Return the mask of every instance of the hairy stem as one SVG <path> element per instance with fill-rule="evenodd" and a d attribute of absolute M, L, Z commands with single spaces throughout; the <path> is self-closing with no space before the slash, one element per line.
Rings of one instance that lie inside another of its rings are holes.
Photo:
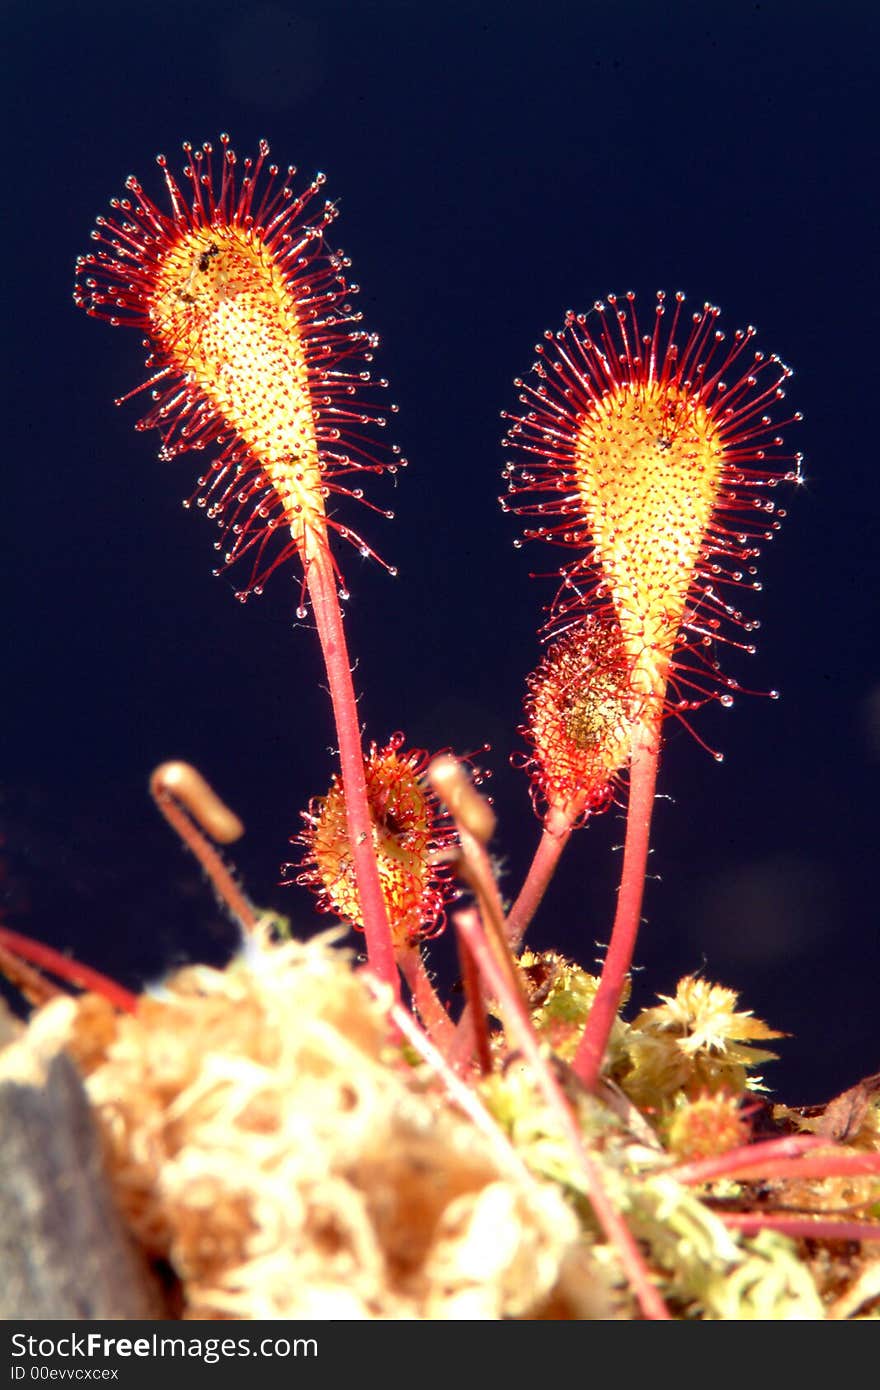
<path fill-rule="evenodd" d="M 521 890 L 506 919 L 505 934 L 511 949 L 516 950 L 521 943 L 526 930 L 542 900 L 577 819 L 577 814 L 569 814 L 569 810 L 552 805 L 545 816 L 541 838 Z"/>
<path fill-rule="evenodd" d="M 326 533 L 318 534 L 308 529 L 303 542 L 306 580 L 324 658 L 338 741 L 349 841 L 352 852 L 369 965 L 378 977 L 391 986 L 396 1000 L 400 1000 L 400 988 L 391 934 L 373 843 L 373 825 L 368 804 L 360 726 L 348 652 Z"/>
<path fill-rule="evenodd" d="M 253 932 L 257 920 L 254 909 L 216 849 L 203 832 L 207 831 L 222 843 L 230 843 L 244 834 L 244 826 L 216 795 L 194 767 L 183 762 L 175 761 L 162 764 L 154 770 L 150 780 L 150 790 L 158 809 L 198 861 L 212 884 L 219 899 L 245 932 Z"/>
<path fill-rule="evenodd" d="M 640 923 L 660 746 L 659 720 L 642 723 L 635 737 L 630 769 L 626 832 L 621 880 L 613 929 L 598 988 L 573 1064 L 575 1072 L 589 1089 L 594 1090 L 599 1080 L 604 1056 L 630 971 Z"/>
<path fill-rule="evenodd" d="M 455 1026 L 437 994 L 418 944 L 402 948 L 397 955 L 398 964 L 411 993 L 416 1010 L 431 1039 L 444 1051 L 450 1047 L 455 1037 Z"/>
<path fill-rule="evenodd" d="M 456 1064 L 462 1064 L 475 1054 L 480 1073 L 487 1076 L 492 1070 L 491 1044 L 485 1003 L 483 998 L 479 972 L 470 950 L 460 932 L 456 929 L 459 962 L 466 999 L 466 1008 L 459 1025 L 454 1047 L 450 1051 L 450 1060 Z"/>
<path fill-rule="evenodd" d="M 498 968 L 503 974 L 509 989 L 519 999 L 522 1010 L 527 1011 L 527 1003 L 518 966 L 506 939 L 503 904 L 486 846 L 495 830 L 495 818 L 490 805 L 474 788 L 462 764 L 450 755 L 440 755 L 432 761 L 427 772 L 431 785 L 454 819 L 459 839 L 460 853 L 457 863 L 457 873 L 476 895 L 480 919 Z M 484 1049 L 483 1036 L 486 1032 L 486 1018 L 479 1013 L 483 1003 L 479 991 L 468 990 L 468 1001 L 459 1021 L 449 1059 L 454 1066 L 464 1067 L 468 1064 L 476 1047 L 484 1062 L 488 1054 Z M 459 946 L 466 982 L 473 963 L 468 963 L 469 947 L 459 931 Z"/>

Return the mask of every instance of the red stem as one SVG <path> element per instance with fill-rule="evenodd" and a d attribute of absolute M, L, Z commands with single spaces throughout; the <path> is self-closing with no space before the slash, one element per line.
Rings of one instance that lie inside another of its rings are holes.
<path fill-rule="evenodd" d="M 487 1018 L 478 969 L 465 940 L 456 926 L 456 935 L 459 961 L 466 1001 L 466 1011 L 459 1023 L 459 1029 L 455 1041 L 460 1044 L 450 1050 L 449 1060 L 454 1064 L 464 1060 L 465 1048 L 469 1059 L 475 1052 L 480 1072 L 488 1076 L 492 1068 L 491 1045 Z"/>
<path fill-rule="evenodd" d="M 880 1223 L 829 1218 L 819 1216 L 766 1213 L 730 1213 L 718 1212 L 718 1216 L 725 1226 L 739 1230 L 745 1235 L 751 1235 L 765 1229 L 775 1231 L 795 1239 L 823 1239 L 853 1241 L 880 1241 Z"/>
<path fill-rule="evenodd" d="M 630 769 L 627 820 L 623 864 L 614 925 L 597 992 L 573 1064 L 574 1070 L 588 1089 L 594 1090 L 597 1086 L 607 1045 L 626 985 L 640 925 L 660 745 L 659 722 L 641 725 L 635 737 Z"/>
<path fill-rule="evenodd" d="M 330 558 L 326 535 L 318 536 L 308 529 L 304 543 L 304 557 L 306 580 L 323 653 L 337 734 L 349 840 L 352 852 L 369 965 L 377 976 L 391 986 L 396 1001 L 400 1001 L 400 986 L 389 923 L 373 845 L 373 824 L 368 804 L 360 726 L 333 566 Z"/>
<path fill-rule="evenodd" d="M 819 1155 L 791 1160 L 778 1160 L 761 1166 L 759 1172 L 762 1179 L 821 1179 L 839 1177 L 880 1176 L 880 1152 L 849 1152 L 845 1153 Z M 733 1170 L 728 1176 L 735 1179 L 740 1175 L 738 1170 Z"/>
<path fill-rule="evenodd" d="M 0 927 L 0 943 L 15 955 L 75 987 L 101 995 L 117 1008 L 127 1012 L 135 1012 L 138 1001 L 136 996 L 108 977 L 44 944 L 4 927 Z"/>
<path fill-rule="evenodd" d="M 398 954 L 398 964 L 412 995 L 413 1002 L 427 1032 L 434 1043 L 446 1054 L 455 1039 L 456 1027 L 440 1000 L 428 973 L 419 947 L 414 945 L 403 948 Z"/>
<path fill-rule="evenodd" d="M 185 811 L 180 803 L 183 797 L 175 781 L 164 777 L 168 769 L 178 772 L 183 769 L 203 783 L 202 779 L 195 769 L 180 763 L 163 764 L 153 772 L 150 783 L 150 789 L 157 808 L 200 864 L 213 886 L 220 900 L 245 932 L 253 932 L 258 919 L 247 897 L 239 887 L 218 851 L 194 822 L 195 806 L 191 802 Z M 243 826 L 237 833 L 243 833 Z"/>
<path fill-rule="evenodd" d="M 567 1143 L 582 1174 L 586 1191 L 599 1225 L 609 1242 L 615 1249 L 643 1313 L 647 1319 L 665 1320 L 671 1317 L 660 1294 L 651 1281 L 649 1270 L 637 1243 L 604 1187 L 601 1170 L 586 1148 L 576 1116 L 555 1074 L 549 1064 L 525 1007 L 509 983 L 493 952 L 476 909 L 467 909 L 456 914 L 454 921 L 488 989 L 501 1004 L 506 1029 L 518 1048 L 532 1066 L 534 1078 L 551 1112 L 560 1123 Z"/>
<path fill-rule="evenodd" d="M 390 1020 L 418 1054 L 438 1076 L 452 1099 L 489 1142 L 501 1170 L 531 1188 L 534 1181 L 528 1169 L 498 1125 L 486 1109 L 474 1089 L 457 1075 L 414 1018 L 399 1005 L 392 1004 L 389 1013 Z M 378 986 L 372 980 L 372 991 L 375 997 Z"/>
<path fill-rule="evenodd" d="M 32 1006 L 41 1007 L 55 998 L 64 997 L 64 992 L 60 987 L 6 946 L 0 943 L 0 974 L 8 980 Z"/>
<path fill-rule="evenodd" d="M 880 1153 L 847 1151 L 830 1147 L 827 1139 L 820 1136 L 791 1136 L 785 1138 L 740 1147 L 712 1157 L 681 1164 L 669 1170 L 668 1174 L 681 1183 L 698 1184 L 724 1179 L 748 1178 L 757 1175 L 763 1178 L 815 1178 L 880 1174 Z M 822 1148 L 823 1152 L 806 1155 L 809 1151 Z"/>
<path fill-rule="evenodd" d="M 572 831 L 576 818 L 561 808 L 551 805 L 544 819 L 543 832 L 522 888 L 507 917 L 505 925 L 505 933 L 509 946 L 515 951 L 520 945 L 526 930 L 542 900 Z"/>

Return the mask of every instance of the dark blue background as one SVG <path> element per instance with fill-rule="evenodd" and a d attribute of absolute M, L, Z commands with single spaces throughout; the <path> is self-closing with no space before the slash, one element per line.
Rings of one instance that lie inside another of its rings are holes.
<path fill-rule="evenodd" d="M 132 171 L 159 194 L 153 155 L 229 131 L 240 154 L 266 135 L 279 162 L 328 172 L 328 193 L 342 204 L 336 239 L 352 256 L 368 326 L 382 334 L 381 366 L 401 407 L 397 435 L 412 464 L 396 488 L 374 479 L 369 494 L 398 512 L 394 524 L 362 513 L 357 519 L 400 578 L 346 555 L 350 633 L 368 736 L 381 739 L 401 727 L 414 745 L 470 750 L 490 740 L 505 889 L 515 891 L 538 833 L 523 777 L 507 767 L 548 584 L 527 577 L 564 557 L 512 549 L 517 524 L 499 513 L 501 409 L 514 406 L 513 376 L 528 369 L 539 333 L 608 292 L 634 288 L 646 303 L 660 286 L 721 304 L 727 328 L 756 322 L 762 344 L 796 367 L 789 403 L 807 418 L 788 438 L 805 453 L 807 482 L 762 566 L 760 655 L 732 666 L 744 684 L 782 689 L 780 702 L 751 698 L 698 715 L 700 733 L 727 755 L 721 766 L 670 725 L 656 835 L 636 996 L 644 1004 L 694 969 L 742 991 L 743 1004 L 794 1035 L 767 1077 L 789 1101 L 819 1101 L 877 1068 L 876 795 L 880 738 L 877 626 L 877 10 L 867 3 L 473 3 L 148 4 L 11 2 L 2 21 L 8 42 L 5 288 L 12 300 L 3 455 L 5 636 L 2 795 L 6 920 L 136 983 L 172 960 L 217 954 L 232 932 L 145 796 L 149 769 L 171 755 L 194 760 L 248 823 L 235 857 L 254 900 L 290 912 L 300 933 L 318 924 L 309 898 L 276 884 L 303 806 L 328 785 L 332 736 L 314 632 L 291 629 L 295 580 L 282 573 L 259 602 L 235 604 L 230 579 L 214 580 L 211 525 L 179 507 L 196 475 L 192 457 L 159 464 L 155 439 L 133 433 L 137 403 L 115 410 L 111 401 L 143 379 L 138 337 L 91 321 L 71 305 L 72 267 L 96 218 Z M 578 834 L 532 937 L 589 961 L 611 918 L 623 825 L 615 812 Z"/>

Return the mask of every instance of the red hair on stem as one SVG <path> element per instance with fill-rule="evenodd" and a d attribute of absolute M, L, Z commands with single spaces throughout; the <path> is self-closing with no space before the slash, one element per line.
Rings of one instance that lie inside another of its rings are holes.
<path fill-rule="evenodd" d="M 800 482 L 800 456 L 785 455 L 774 414 L 792 371 L 778 358 L 754 350 L 755 329 L 738 330 L 729 342 L 718 326 L 719 310 L 708 303 L 686 321 L 682 294 L 676 294 L 670 315 L 661 292 L 649 330 L 642 331 L 632 294 L 594 305 L 595 319 L 569 313 L 562 331 L 546 334 L 528 378 L 517 380 L 524 413 L 512 415 L 505 443 L 515 454 L 505 470 L 509 494 L 502 506 L 531 520 L 524 539 L 545 539 L 570 550 L 573 557 L 556 571 L 561 581 L 544 629 L 551 635 L 591 617 L 618 630 L 632 694 L 641 704 L 629 730 L 629 796 L 624 860 L 615 923 L 598 993 L 574 1065 L 587 1085 L 595 1086 L 632 959 L 640 917 L 663 718 L 672 713 L 688 726 L 687 714 L 711 698 L 729 706 L 740 683 L 722 674 L 714 649 L 721 642 L 753 652 L 750 636 L 757 624 L 738 607 L 739 592 L 759 589 L 754 562 L 784 516 L 771 494 L 779 482 Z"/>
<path fill-rule="evenodd" d="M 347 282 L 348 259 L 326 246 L 325 235 L 337 212 L 331 203 L 316 204 L 323 175 L 297 194 L 291 186 L 295 171 L 268 164 L 268 144 L 239 168 L 224 134 L 217 168 L 210 143 L 197 150 L 186 143 L 185 191 L 160 157 L 170 211 L 160 210 L 133 176 L 126 179 L 127 196 L 112 200 L 112 216 L 98 218 L 93 237 L 99 248 L 78 260 L 75 302 L 94 316 L 139 329 L 146 339 L 150 408 L 138 427 L 160 430 L 164 458 L 188 449 L 216 448 L 217 454 L 198 481 L 196 500 L 224 524 L 224 567 L 247 557 L 251 569 L 239 597 L 260 589 L 270 573 L 294 555 L 302 564 L 303 579 L 297 615 L 304 618 L 307 591 L 325 660 L 346 791 L 346 805 L 370 963 L 380 977 L 399 990 L 391 937 L 371 841 L 359 721 L 337 589 L 347 596 L 330 544 L 331 531 L 367 556 L 375 555 L 367 541 L 330 511 L 337 498 L 365 501 L 359 479 L 365 473 L 393 472 L 405 461 L 376 442 L 386 420 L 378 398 L 387 383 L 373 378 L 370 366 L 376 338 L 363 330 L 350 302 L 358 287 Z"/>
<path fill-rule="evenodd" d="M 245 932 L 253 931 L 257 923 L 254 909 L 208 836 L 222 845 L 232 843 L 243 835 L 244 827 L 241 821 L 222 801 L 195 767 L 185 762 L 174 760 L 159 765 L 151 775 L 149 786 L 154 802 L 161 813 L 195 857 L 214 887 L 218 898 Z"/>

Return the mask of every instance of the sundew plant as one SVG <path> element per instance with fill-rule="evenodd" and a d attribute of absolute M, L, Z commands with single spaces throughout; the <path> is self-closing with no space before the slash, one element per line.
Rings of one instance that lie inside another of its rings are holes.
<path fill-rule="evenodd" d="M 699 736 L 699 708 L 743 692 L 725 657 L 730 647 L 752 652 L 760 558 L 801 478 L 801 458 L 788 444 L 802 417 L 786 401 L 791 369 L 748 328 L 730 330 L 713 304 L 690 308 L 683 294 L 610 295 L 545 334 L 506 414 L 502 502 L 521 545 L 543 555 L 550 577 L 535 586 L 539 658 L 526 683 L 521 763 L 541 825 L 532 863 L 509 866 L 512 901 L 501 896 L 491 855 L 504 841 L 471 754 L 409 747 L 404 733 L 361 729 L 344 617 L 349 548 L 377 561 L 372 512 L 386 516 L 377 479 L 406 464 L 390 437 L 394 408 L 373 361 L 377 343 L 358 311 L 348 258 L 331 247 L 335 204 L 270 161 L 268 145 L 240 162 L 223 135 L 218 148 L 186 146 L 182 176 L 159 157 L 164 192 L 154 196 L 131 176 L 76 265 L 75 303 L 93 317 L 136 330 L 147 350 L 138 429 L 154 432 L 164 459 L 197 453 L 198 475 L 190 497 L 218 526 L 219 569 L 238 575 L 238 598 L 259 593 L 278 571 L 296 575 L 294 615 L 318 635 L 315 676 L 329 690 L 339 757 L 303 814 L 287 876 L 311 893 L 332 931 L 303 946 L 253 903 L 220 852 L 243 828 L 192 766 L 164 763 L 150 783 L 158 807 L 197 857 L 241 934 L 242 952 L 225 972 L 195 966 L 140 996 L 3 927 L 0 963 L 44 1013 L 65 1008 L 65 1044 L 79 1061 L 108 1142 L 122 1206 L 142 1247 L 172 1264 L 191 1316 L 798 1317 L 861 1316 L 878 1300 L 867 1255 L 880 1234 L 877 1090 L 854 1088 L 848 1108 L 802 1115 L 761 1099 L 765 1043 L 779 1036 L 720 985 L 689 976 L 655 1006 L 627 1019 L 629 981 L 641 916 L 659 764 L 669 720 Z M 561 854 L 576 856 L 582 827 L 613 804 L 625 808 L 626 832 L 617 905 L 600 974 L 526 942 Z M 290 1167 L 284 1214 L 267 1237 L 262 1159 L 242 1145 L 272 1134 L 274 1172 L 325 1140 L 335 1109 L 348 1137 L 314 1164 L 357 1195 L 314 1197 L 316 1179 Z M 377 1199 L 356 1124 L 367 1094 L 387 1096 L 384 1174 L 394 1193 Z M 400 1127 L 408 1105 L 418 1106 L 427 1170 L 447 1174 L 449 1207 L 417 1184 Z M 430 963 L 431 940 L 455 933 L 463 990 L 451 1003 L 439 995 Z M 155 1085 L 156 1038 L 178 1036 L 180 1077 Z M 147 1174 L 135 1154 L 143 1125 L 162 1135 L 164 1158 Z M 216 1094 L 202 1072 L 210 1061 L 219 1088 L 231 1088 L 205 1136 L 202 1110 Z M 333 1210 L 334 1241 L 317 1233 L 316 1209 Z M 322 1043 L 287 1034 L 314 1016 Z M 463 1167 L 459 1126 L 482 1148 Z M 194 1126 L 185 1141 L 167 1126 L 170 1113 Z M 173 1177 L 184 1150 L 195 1185 Z M 291 1267 L 265 1285 L 265 1261 Z M 331 942 L 355 940 L 366 961 Z M 240 1063 L 224 1070 L 221 1039 Z"/>

